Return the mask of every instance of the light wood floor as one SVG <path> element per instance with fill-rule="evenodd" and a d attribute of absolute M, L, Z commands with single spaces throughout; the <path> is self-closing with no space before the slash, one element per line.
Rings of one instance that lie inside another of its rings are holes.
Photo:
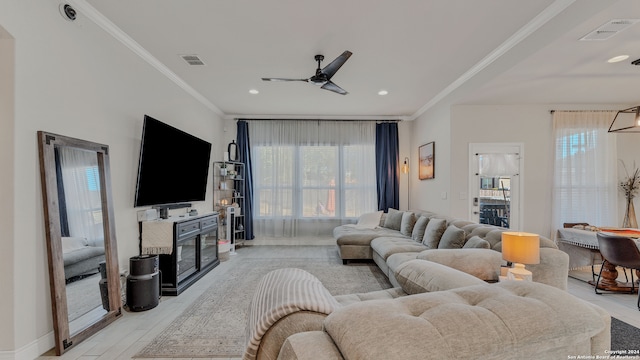
<path fill-rule="evenodd" d="M 55 357 L 52 351 L 37 359 L 59 359 L 63 360 L 86 359 L 130 359 L 153 339 L 207 289 L 216 280 L 216 269 L 215 269 L 177 297 L 162 297 L 158 306 L 152 310 L 141 312 L 124 312 L 124 316 L 99 333 L 81 343 L 61 357 Z M 640 311 L 636 308 L 637 294 L 616 294 L 596 295 L 591 285 L 579 280 L 568 278 L 568 292 L 584 300 L 602 307 L 615 317 L 637 327 L 640 327 Z M 239 255 L 231 256 L 229 260 L 221 263 L 218 268 L 229 266 L 242 254 L 239 247 Z M 335 244 L 334 240 L 314 242 L 321 245 L 331 245 Z M 275 243 L 266 241 L 255 241 L 254 246 Z M 282 245 L 292 245 L 285 241 Z"/>

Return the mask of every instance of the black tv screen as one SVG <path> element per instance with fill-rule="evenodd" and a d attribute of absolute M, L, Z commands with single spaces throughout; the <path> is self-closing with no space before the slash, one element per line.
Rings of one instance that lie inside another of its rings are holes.
<path fill-rule="evenodd" d="M 162 205 L 205 200 L 211 149 L 210 143 L 164 123 L 145 114 L 143 129 L 134 206 Z"/>

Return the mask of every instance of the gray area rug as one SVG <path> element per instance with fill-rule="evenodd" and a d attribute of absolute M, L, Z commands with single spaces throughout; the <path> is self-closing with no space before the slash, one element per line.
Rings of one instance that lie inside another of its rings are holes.
<path fill-rule="evenodd" d="M 632 355 L 637 357 L 637 351 L 640 350 L 640 329 L 637 328 L 627 323 L 612 317 L 611 322 L 611 350 L 616 351 L 620 351 L 619 355 Z"/>
<path fill-rule="evenodd" d="M 211 286 L 163 331 L 134 357 L 139 358 L 154 358 L 241 357 L 245 347 L 245 325 L 247 321 L 248 307 L 256 286 L 263 275 L 272 270 L 291 267 L 303 269 L 318 277 L 331 294 L 336 295 L 375 291 L 392 287 L 386 277 L 374 263 L 355 263 L 344 266 L 338 255 L 337 246 L 252 246 L 239 248 L 236 255 L 222 265 L 212 271 L 215 277 Z"/>
<path fill-rule="evenodd" d="M 66 284 L 66 291 L 68 307 L 68 316 L 70 322 L 77 319 L 95 309 L 98 307 L 102 309 L 102 301 L 100 293 L 99 282 L 101 278 L 100 273 L 82 278 Z"/>

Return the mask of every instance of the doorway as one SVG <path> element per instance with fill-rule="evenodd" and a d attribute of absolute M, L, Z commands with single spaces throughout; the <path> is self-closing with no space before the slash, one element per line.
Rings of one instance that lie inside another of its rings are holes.
<path fill-rule="evenodd" d="M 469 205 L 469 219 L 478 223 L 494 225 L 515 230 L 521 230 L 521 207 L 520 194 L 522 190 L 522 177 L 524 165 L 523 156 L 523 143 L 471 143 L 469 147 L 469 167 L 470 171 L 469 192 L 471 201 Z"/>

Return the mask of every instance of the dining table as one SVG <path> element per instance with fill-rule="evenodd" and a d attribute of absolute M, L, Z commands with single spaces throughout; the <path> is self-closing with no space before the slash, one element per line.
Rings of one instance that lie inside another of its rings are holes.
<path fill-rule="evenodd" d="M 569 264 L 570 270 L 576 270 L 592 266 L 597 259 L 602 259 L 599 249 L 597 237 L 598 232 L 615 235 L 629 237 L 635 240 L 636 244 L 640 250 L 640 230 L 635 229 L 606 227 L 596 228 L 596 231 L 574 228 L 563 228 L 557 230 L 556 242 L 560 250 L 564 251 L 568 254 L 570 259 Z M 598 289 L 613 291 L 629 292 L 633 289 L 637 290 L 637 286 L 629 282 L 617 281 L 619 274 L 616 266 L 608 262 L 604 262 L 601 275 L 601 279 L 598 285 Z M 595 286 L 597 281 L 589 281 L 589 283 Z M 637 271 L 638 278 L 640 278 L 640 272 Z"/>

